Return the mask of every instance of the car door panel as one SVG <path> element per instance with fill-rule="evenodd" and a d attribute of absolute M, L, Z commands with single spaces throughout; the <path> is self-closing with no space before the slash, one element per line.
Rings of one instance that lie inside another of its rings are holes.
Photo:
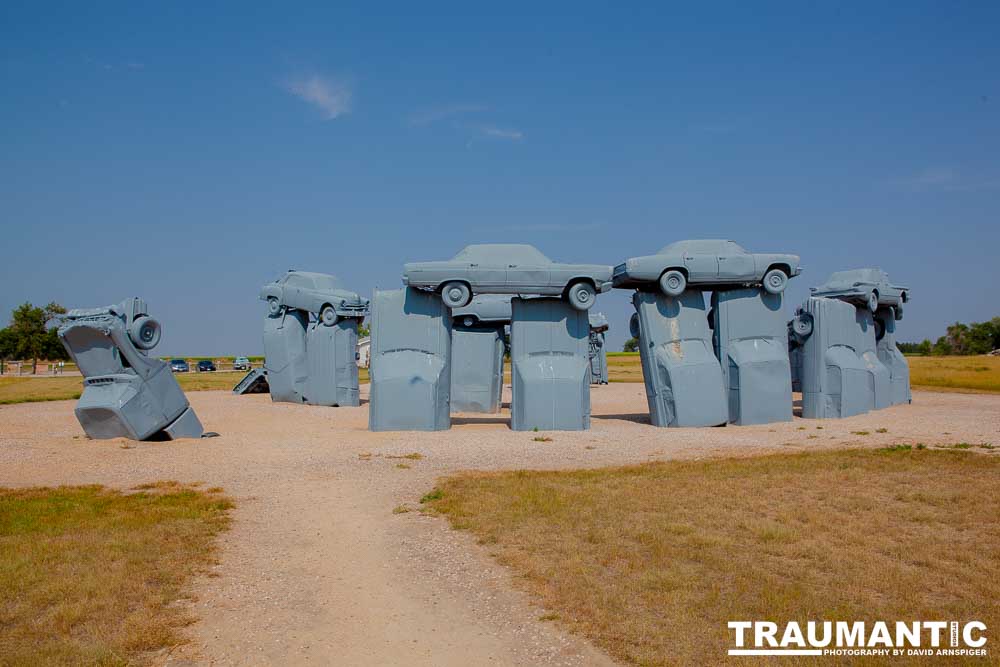
<path fill-rule="evenodd" d="M 718 280 L 719 264 L 717 255 L 685 253 L 684 258 L 685 266 L 688 272 L 688 277 L 689 281 L 707 281 L 712 282 Z"/>
<path fill-rule="evenodd" d="M 720 281 L 736 281 L 751 280 L 755 272 L 755 268 L 753 256 L 745 253 L 737 254 L 723 254 L 718 257 L 718 273 Z"/>
<path fill-rule="evenodd" d="M 537 264 L 527 264 L 511 263 L 506 266 L 506 280 L 507 286 L 511 291 L 516 292 L 523 290 L 527 292 L 543 289 L 550 289 L 550 267 Z"/>

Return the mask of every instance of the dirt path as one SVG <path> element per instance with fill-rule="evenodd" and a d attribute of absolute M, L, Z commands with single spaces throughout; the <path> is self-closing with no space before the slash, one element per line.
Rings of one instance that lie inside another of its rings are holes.
<path fill-rule="evenodd" d="M 546 613 L 518 592 L 508 572 L 490 560 L 488 547 L 476 546 L 466 534 L 449 530 L 444 521 L 412 512 L 393 514 L 393 508 L 406 503 L 412 508 L 440 475 L 457 470 L 599 466 L 671 458 L 859 444 L 989 442 L 1000 445 L 1000 396 L 916 393 L 913 404 L 840 421 L 799 421 L 777 425 L 707 429 L 654 429 L 646 423 L 642 384 L 621 384 L 593 389 L 594 427 L 587 433 L 552 433 L 553 442 L 533 442 L 535 434 L 511 432 L 507 416 L 457 416 L 451 431 L 438 433 L 367 433 L 367 407 L 334 409 L 272 404 L 267 396 L 235 397 L 223 391 L 188 394 L 205 427 L 223 434 L 219 439 L 158 443 L 85 440 L 72 412 L 73 401 L 0 406 L 0 486 L 100 483 L 121 488 L 164 478 L 222 486 L 238 501 L 233 529 L 223 537 L 221 560 L 213 575 L 199 580 L 191 607 L 200 620 L 191 629 L 193 642 L 161 658 L 167 664 L 509 665 L 530 664 L 611 664 L 601 652 L 538 617 Z M 421 460 L 390 458 L 414 452 L 422 454 Z"/>

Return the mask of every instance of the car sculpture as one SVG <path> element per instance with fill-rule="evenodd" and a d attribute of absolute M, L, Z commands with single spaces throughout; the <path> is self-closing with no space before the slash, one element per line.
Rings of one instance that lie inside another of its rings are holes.
<path fill-rule="evenodd" d="M 811 288 L 811 296 L 836 298 L 863 306 L 874 312 L 881 306 L 890 306 L 894 308 L 895 319 L 902 319 L 903 304 L 909 300 L 908 288 L 891 284 L 888 275 L 880 269 L 866 268 L 834 272 L 823 285 Z"/>
<path fill-rule="evenodd" d="M 282 309 L 296 309 L 314 313 L 325 326 L 333 326 L 341 318 L 362 318 L 367 315 L 369 302 L 356 293 L 344 289 L 336 277 L 328 274 L 289 270 L 285 275 L 261 289 L 260 298 L 267 302 L 269 315 L 281 314 Z"/>
<path fill-rule="evenodd" d="M 498 295 L 481 295 L 473 298 L 468 305 L 452 309 L 453 322 L 467 327 L 471 327 L 477 324 L 509 324 L 511 320 L 512 309 L 510 296 Z"/>
<path fill-rule="evenodd" d="M 767 292 L 775 294 L 783 292 L 790 278 L 801 274 L 800 258 L 796 255 L 773 253 L 750 253 L 731 240 L 686 240 L 673 243 L 661 249 L 657 254 L 632 258 L 614 268 L 613 283 L 615 288 L 640 288 L 656 283 L 667 296 L 680 296 L 689 285 L 717 287 L 761 284 Z"/>
<path fill-rule="evenodd" d="M 586 311 L 594 304 L 597 294 L 611 289 L 612 266 L 589 264 L 565 264 L 553 262 L 533 246 L 521 244 L 481 244 L 467 246 L 450 260 L 408 263 L 404 265 L 403 283 L 411 287 L 438 292 L 447 307 L 456 308 L 468 305 L 475 294 L 501 294 L 562 296 L 576 309 Z"/>

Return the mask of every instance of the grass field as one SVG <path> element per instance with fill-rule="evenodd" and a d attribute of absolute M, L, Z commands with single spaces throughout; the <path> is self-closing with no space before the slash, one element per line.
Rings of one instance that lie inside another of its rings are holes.
<path fill-rule="evenodd" d="M 74 399 L 79 398 L 82 391 L 82 376 L 18 377 L 0 377 L 0 405 L 28 402 Z M 224 371 L 200 373 L 179 373 L 175 375 L 182 389 L 186 391 L 221 390 L 231 390 L 244 375 L 244 371 L 229 372 Z M 367 382 L 369 378 L 367 369 L 359 369 L 360 382 Z"/>
<path fill-rule="evenodd" d="M 845 620 L 980 619 L 989 628 L 1000 627 L 1000 578 L 1000 512 L 1000 454 L 951 449 L 931 450 L 896 446 L 888 450 L 855 450 L 688 462 L 670 462 L 623 468 L 578 471 L 466 473 L 444 479 L 424 500 L 425 505 L 446 515 L 454 527 L 471 531 L 545 607 L 541 620 L 552 620 L 586 636 L 621 661 L 643 665 L 722 663 L 731 640 L 727 621 L 764 619 L 774 621 Z"/>
<path fill-rule="evenodd" d="M 128 495 L 97 486 L 23 489 L 0 489 L 0 665 L 122 665 L 140 663 L 144 654 L 184 641 L 178 631 L 191 620 L 174 603 L 185 596 L 185 587 L 191 576 L 213 562 L 216 534 L 227 527 L 230 502 L 216 488 L 206 492 L 172 483 L 158 483 Z"/>
<path fill-rule="evenodd" d="M 911 370 L 911 386 L 921 388 L 977 393 L 989 393 L 1000 392 L 1000 357 L 907 357 Z M 77 376 L 37 377 L 24 376 L 20 377 L 0 377 L 0 405 L 25 402 L 74 399 L 79 397 L 82 390 L 81 378 Z M 233 372 L 220 371 L 212 373 L 195 373 L 177 374 L 178 381 L 185 391 L 215 390 L 231 389 L 243 375 L 243 371 Z M 610 382 L 643 382 L 639 353 L 608 353 L 609 378 Z M 358 376 L 362 383 L 369 381 L 368 370 L 361 368 Z M 508 361 L 505 368 L 505 381 L 510 383 L 510 366 Z"/>
<path fill-rule="evenodd" d="M 915 386 L 957 391 L 1000 392 L 1000 356 L 914 356 L 907 358 L 911 373 L 911 385 Z"/>

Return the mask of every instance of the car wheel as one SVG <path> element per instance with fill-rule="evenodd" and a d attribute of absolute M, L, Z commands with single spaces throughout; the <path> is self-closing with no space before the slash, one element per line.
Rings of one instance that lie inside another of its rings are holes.
<path fill-rule="evenodd" d="M 633 313 L 629 321 L 629 329 L 630 335 L 634 338 L 638 339 L 640 334 L 640 328 L 639 321 L 637 313 Z"/>
<path fill-rule="evenodd" d="M 129 337 L 137 348 L 141 350 L 149 350 L 156 346 L 160 340 L 161 334 L 161 328 L 157 320 L 147 316 L 142 316 L 134 320 L 129 330 Z"/>
<path fill-rule="evenodd" d="M 273 297 L 268 297 L 267 300 L 268 311 L 271 316 L 280 314 L 281 307 L 279 302 L 277 298 Z"/>
<path fill-rule="evenodd" d="M 869 310 L 873 313 L 877 311 L 879 303 L 878 298 L 878 293 L 874 290 L 869 293 L 867 299 L 867 305 Z"/>
<path fill-rule="evenodd" d="M 773 294 L 779 294 L 783 292 L 787 286 L 789 278 L 787 274 L 781 269 L 774 268 L 770 270 L 764 275 L 762 283 L 766 292 Z"/>
<path fill-rule="evenodd" d="M 876 342 L 881 341 L 885 334 L 885 326 L 884 322 L 880 319 L 874 319 L 875 336 Z"/>
<path fill-rule="evenodd" d="M 686 290 L 687 279 L 681 271 L 673 269 L 664 272 L 659 279 L 659 284 L 662 291 L 665 295 L 673 297 L 679 296 Z"/>
<path fill-rule="evenodd" d="M 472 295 L 470 287 L 464 283 L 456 281 L 452 281 L 444 284 L 441 293 L 442 301 L 450 308 L 456 308 L 465 306 L 471 301 Z"/>
<path fill-rule="evenodd" d="M 338 316 L 335 310 L 332 306 L 327 305 L 322 308 L 320 315 L 322 323 L 326 326 L 332 326 L 338 322 Z"/>
<path fill-rule="evenodd" d="M 813 317 L 808 313 L 802 313 L 794 318 L 792 321 L 792 328 L 794 333 L 798 336 L 804 339 L 811 335 L 813 331 Z"/>
<path fill-rule="evenodd" d="M 585 281 L 578 281 L 569 286 L 567 293 L 567 298 L 571 306 L 577 310 L 581 311 L 585 311 L 589 310 L 596 300 L 596 294 L 595 290 L 591 284 Z"/>

